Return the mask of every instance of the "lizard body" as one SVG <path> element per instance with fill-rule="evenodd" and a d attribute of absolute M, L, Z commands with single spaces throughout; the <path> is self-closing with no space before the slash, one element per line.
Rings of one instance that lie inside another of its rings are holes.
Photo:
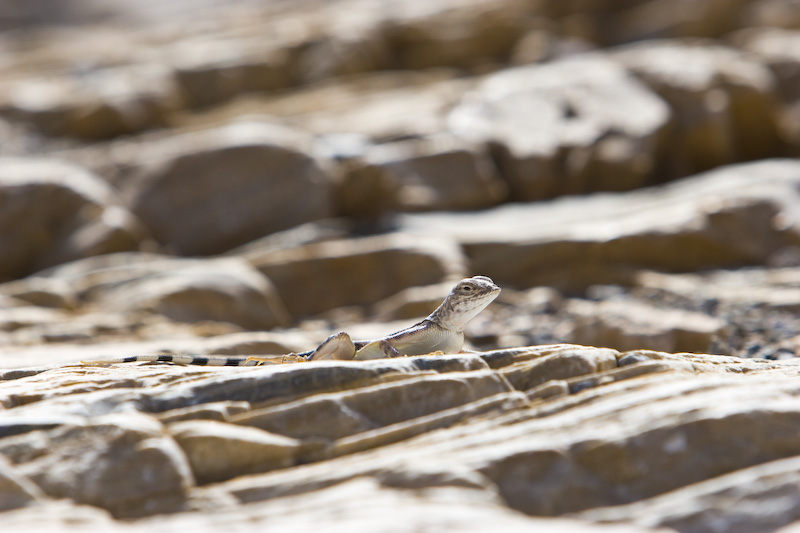
<path fill-rule="evenodd" d="M 367 341 L 353 341 L 346 332 L 339 332 L 329 337 L 314 350 L 286 356 L 294 359 L 315 361 L 322 360 L 365 360 L 406 355 L 422 355 L 434 352 L 457 353 L 462 349 L 464 341 L 463 327 L 494 300 L 501 289 L 487 276 L 475 276 L 460 281 L 451 291 L 439 307 L 423 320 L 409 327 L 377 340 Z M 84 363 L 96 365 L 130 362 L 170 362 L 178 364 L 228 366 L 253 366 L 278 361 L 274 358 L 174 355 L 139 355 Z"/>

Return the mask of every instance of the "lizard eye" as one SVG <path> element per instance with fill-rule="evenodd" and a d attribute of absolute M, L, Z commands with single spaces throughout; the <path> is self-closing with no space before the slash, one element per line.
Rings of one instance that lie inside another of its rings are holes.
<path fill-rule="evenodd" d="M 472 287 L 467 285 L 468 286 L 464 286 L 463 289 L 464 291 L 469 292 L 473 290 L 473 288 Z"/>

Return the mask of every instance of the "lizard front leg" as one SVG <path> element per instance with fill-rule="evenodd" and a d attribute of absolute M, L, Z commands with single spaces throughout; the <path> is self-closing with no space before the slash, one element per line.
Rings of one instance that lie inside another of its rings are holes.
<path fill-rule="evenodd" d="M 328 360 L 353 360 L 356 354 L 356 347 L 351 338 L 346 332 L 339 332 L 329 337 L 319 345 L 309 358 L 309 361 Z"/>

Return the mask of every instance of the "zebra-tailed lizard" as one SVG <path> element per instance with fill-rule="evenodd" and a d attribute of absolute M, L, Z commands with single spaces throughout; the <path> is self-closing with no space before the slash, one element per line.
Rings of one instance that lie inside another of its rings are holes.
<path fill-rule="evenodd" d="M 464 326 L 494 300 L 501 290 L 488 276 L 475 276 L 459 281 L 439 307 L 419 323 L 379 339 L 370 341 L 353 341 L 347 333 L 340 332 L 330 336 L 315 349 L 298 354 L 289 354 L 289 358 L 312 361 L 325 360 L 363 360 L 402 356 L 423 355 L 436 352 L 455 353 L 461 351 L 464 343 Z M 88 361 L 83 364 L 97 365 L 132 362 L 168 362 L 180 364 L 224 366 L 253 366 L 275 361 L 271 358 L 249 357 L 163 355 L 141 355 L 95 361 Z"/>

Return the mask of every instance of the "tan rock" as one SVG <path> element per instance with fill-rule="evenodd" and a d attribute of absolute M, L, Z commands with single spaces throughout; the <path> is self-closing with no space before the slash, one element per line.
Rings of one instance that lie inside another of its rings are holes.
<path fill-rule="evenodd" d="M 0 456 L 0 512 L 6 511 L 35 503 L 44 499 L 44 495 L 38 487 L 28 479 L 18 473 L 9 461 L 4 457 Z"/>
<path fill-rule="evenodd" d="M 61 280 L 42 277 L 29 277 L 24 279 L 0 284 L 0 295 L 17 299 L 32 305 L 64 309 L 72 309 L 78 306 L 76 295 L 67 282 Z"/>
<path fill-rule="evenodd" d="M 165 68 L 152 65 L 144 66 L 139 65 L 131 67 L 102 69 L 85 75 L 80 79 L 68 77 L 24 80 L 14 83 L 5 95 L 7 112 L 16 120 L 32 124 L 44 133 L 49 135 L 73 137 L 84 140 L 99 140 L 142 131 L 167 125 L 169 113 L 174 106 L 174 92 Z"/>
<path fill-rule="evenodd" d="M 467 215 L 451 214 L 406 214 L 401 217 L 401 228 L 411 233 L 425 234 L 435 227 L 437 234 L 451 237 L 461 243 L 470 261 L 471 268 L 511 287 L 549 286 L 568 291 L 580 291 L 592 284 L 630 284 L 636 271 L 644 269 L 678 272 L 764 263 L 779 250 L 796 245 L 800 214 L 796 209 L 798 166 L 793 160 L 776 160 L 727 167 L 665 186 L 620 194 L 566 199 L 554 203 L 531 205 L 509 205 Z"/>
<path fill-rule="evenodd" d="M 616 351 L 607 349 L 565 347 L 529 361 L 516 363 L 502 369 L 501 373 L 515 389 L 525 391 L 552 380 L 561 380 L 606 371 L 617 367 Z"/>
<path fill-rule="evenodd" d="M 771 27 L 763 27 L 761 28 L 752 28 L 738 32 L 730 38 L 737 46 L 754 55 L 766 63 L 773 73 L 777 82 L 777 88 L 784 100 L 788 102 L 796 101 L 800 96 L 800 31 L 787 30 Z"/>
<path fill-rule="evenodd" d="M 721 319 L 712 317 L 702 313 L 673 309 L 661 309 L 631 300 L 596 302 L 581 300 L 570 300 L 563 310 L 573 316 L 575 321 L 571 331 L 567 334 L 565 340 L 580 344 L 610 347 L 621 351 L 637 349 L 646 349 L 671 352 L 708 352 L 715 337 L 723 332 L 725 324 Z"/>
<path fill-rule="evenodd" d="M 43 268 L 83 257 L 112 252 L 137 249 L 144 232 L 138 221 L 116 201 L 114 192 L 98 177 L 70 164 L 53 160 L 14 158 L 0 159 L 0 204 L 5 206 L 0 215 L 0 254 L 4 258 L 0 267 L 0 280 L 7 280 L 26 275 Z"/>
<path fill-rule="evenodd" d="M 68 425 L 49 430 L 37 431 L 4 439 L 0 443 L 0 450 L 16 467 L 20 473 L 28 477 L 48 495 L 55 498 L 69 497 L 75 501 L 102 507 L 119 517 L 131 517 L 177 509 L 182 504 L 186 491 L 193 483 L 191 472 L 184 456 L 173 441 L 163 436 L 160 424 L 152 418 L 132 413 L 126 413 L 96 418 L 81 425 Z"/>
<path fill-rule="evenodd" d="M 234 416 L 232 422 L 296 438 L 333 440 L 376 429 L 476 401 L 476 400 L 511 391 L 507 383 L 494 373 L 486 371 L 461 375 L 449 373 L 443 376 L 434 374 L 351 390 L 346 393 L 335 393 L 322 395 Z M 421 402 L 420 398 L 427 398 L 426 402 Z"/>
<path fill-rule="evenodd" d="M 502 61 L 507 58 L 526 29 L 525 20 L 530 9 L 525 3 L 514 0 L 505 0 L 498 2 L 483 0 L 470 0 L 466 2 L 401 2 L 397 3 L 392 17 L 384 23 L 387 39 L 400 68 L 421 69 L 442 66 L 449 66 L 461 68 L 475 68 L 487 63 Z"/>
<path fill-rule="evenodd" d="M 672 176 L 682 176 L 732 162 L 773 157 L 781 153 L 777 123 L 777 100 L 775 80 L 767 67 L 739 51 L 705 42 L 681 42 L 662 41 L 632 44 L 618 49 L 611 55 L 630 69 L 670 104 L 674 115 L 674 149 L 666 163 L 673 166 L 671 172 Z"/>
<path fill-rule="evenodd" d="M 617 519 L 628 523 L 632 522 L 643 527 L 669 527 L 681 531 L 707 531 L 712 530 L 743 531 L 766 531 L 800 520 L 800 513 L 794 503 L 800 496 L 800 459 L 793 457 L 757 465 L 685 487 L 676 491 L 625 506 L 600 508 L 580 513 L 579 517 L 599 522 L 610 522 Z M 756 513 L 747 512 L 754 507 L 763 511 Z M 734 508 L 728 507 L 736 501 Z"/>
<path fill-rule="evenodd" d="M 460 250 L 446 239 L 428 238 L 415 238 L 405 235 L 388 235 L 317 243 L 290 249 L 272 251 L 268 249 L 261 254 L 251 253 L 248 260 L 273 282 L 292 316 L 306 316 L 321 313 L 339 307 L 351 305 L 366 306 L 411 287 L 426 285 L 464 277 L 464 260 Z"/>
<path fill-rule="evenodd" d="M 449 116 L 449 127 L 454 133 L 472 141 L 489 143 L 495 154 L 501 174 L 508 181 L 511 199 L 521 201 L 540 200 L 566 194 L 578 194 L 607 190 L 626 190 L 652 183 L 661 157 L 669 114 L 666 104 L 616 63 L 599 54 L 585 54 L 542 65 L 532 65 L 503 70 L 490 76 L 474 91 L 468 94 Z"/>
<path fill-rule="evenodd" d="M 375 146 L 367 151 L 359 163 L 351 163 L 349 173 L 358 175 L 346 177 L 343 184 L 346 188 L 340 195 L 360 194 L 352 186 L 362 174 L 361 181 L 376 182 L 380 183 L 385 181 L 392 197 L 387 203 L 387 208 L 403 211 L 456 210 L 479 209 L 498 204 L 505 197 L 506 185 L 497 175 L 489 158 L 482 150 L 470 147 L 449 136 L 439 136 L 421 140 L 403 141 Z M 362 206 L 355 205 L 348 208 L 352 212 L 357 212 Z M 372 196 L 367 195 L 366 203 L 373 201 Z"/>
<path fill-rule="evenodd" d="M 179 253 L 192 255 L 219 253 L 271 233 L 331 215 L 333 206 L 332 187 L 327 176 L 310 153 L 310 139 L 299 132 L 260 121 L 249 121 L 209 130 L 185 134 L 157 143 L 148 150 L 139 172 L 125 182 L 127 203 L 149 226 L 157 240 L 165 247 Z"/>
<path fill-rule="evenodd" d="M 244 475 L 292 466 L 296 463 L 300 444 L 297 440 L 256 429 L 212 421 L 188 421 L 174 423 L 169 426 L 169 432 L 186 454 L 197 482 L 201 484 L 222 481 Z"/>
<path fill-rule="evenodd" d="M 293 62 L 297 60 L 297 53 L 290 47 L 282 48 L 262 39 L 229 38 L 197 38 L 180 42 L 172 52 L 175 82 L 184 105 L 191 108 L 204 107 L 220 103 L 247 92 L 275 90 L 288 87 L 294 84 Z"/>
<path fill-rule="evenodd" d="M 270 329 L 279 325 L 288 325 L 290 317 L 271 283 L 242 259 L 233 257 L 203 260 L 179 259 L 151 254 L 122 254 L 104 256 L 59 266 L 45 273 L 52 279 L 68 283 L 80 296 L 83 302 L 93 308 L 128 314 L 144 312 L 158 314 L 178 322 L 218 321 L 231 323 L 247 329 Z"/>

